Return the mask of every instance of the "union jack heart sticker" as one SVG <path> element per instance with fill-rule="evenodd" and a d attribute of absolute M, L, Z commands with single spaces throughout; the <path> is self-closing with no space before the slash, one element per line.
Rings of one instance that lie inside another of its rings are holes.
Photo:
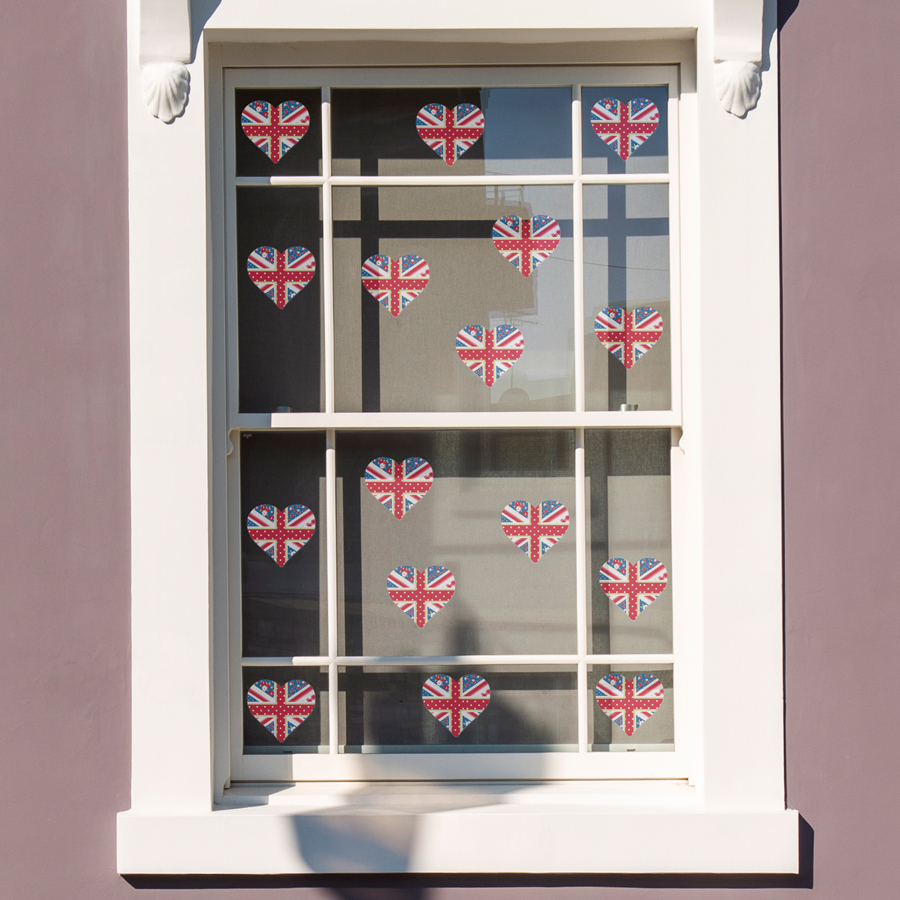
<path fill-rule="evenodd" d="M 504 532 L 510 540 L 526 554 L 531 561 L 536 562 L 566 534 L 569 523 L 569 513 L 564 505 L 556 501 L 544 501 L 539 504 L 530 504 L 525 501 L 514 501 L 505 507 L 501 514 L 501 525 Z"/>
<path fill-rule="evenodd" d="M 419 136 L 438 156 L 451 166 L 483 135 L 485 120 L 482 111 L 476 106 L 466 103 L 450 108 L 438 103 L 430 103 L 421 109 L 417 115 L 416 126 Z"/>
<path fill-rule="evenodd" d="M 511 325 L 505 324 L 492 329 L 486 329 L 479 325 L 468 325 L 459 332 L 456 339 L 456 347 L 459 358 L 489 387 L 514 366 L 524 352 L 524 337 L 519 329 Z"/>
<path fill-rule="evenodd" d="M 454 575 L 448 568 L 437 565 L 428 566 L 423 572 L 406 565 L 395 568 L 387 577 L 387 591 L 394 604 L 411 618 L 419 628 L 423 628 L 434 615 L 442 610 L 452 598 L 456 587 Z"/>
<path fill-rule="evenodd" d="M 276 163 L 306 135 L 310 124 L 310 115 L 306 107 L 298 101 L 290 100 L 276 106 L 266 101 L 254 101 L 244 108 L 241 117 L 242 128 L 247 137 L 275 163 Z"/>
<path fill-rule="evenodd" d="M 659 709 L 663 702 L 665 691 L 659 679 L 648 674 L 639 674 L 633 679 L 629 679 L 619 674 L 609 674 L 596 683 L 595 698 L 598 705 L 614 723 L 624 730 L 629 737 Z"/>
<path fill-rule="evenodd" d="M 367 259 L 363 265 L 361 275 L 363 285 L 390 313 L 393 317 L 397 317 L 427 286 L 430 278 L 430 270 L 426 261 L 420 256 L 413 254 L 407 254 L 396 260 L 384 255 L 374 255 Z"/>
<path fill-rule="evenodd" d="M 440 674 L 431 677 L 424 682 L 422 689 L 423 703 L 429 712 L 457 738 L 487 707 L 490 701 L 491 691 L 488 682 L 483 678 L 475 674 L 464 675 L 457 681 L 447 675 Z"/>
<path fill-rule="evenodd" d="M 365 483 L 368 490 L 399 520 L 429 491 L 433 484 L 434 474 L 431 465 L 423 459 L 417 457 L 407 458 L 401 464 L 390 458 L 379 457 L 368 464 L 365 471 Z"/>
<path fill-rule="evenodd" d="M 621 157 L 624 161 L 653 135 L 659 124 L 659 111 L 656 105 L 648 99 L 642 98 L 624 102 L 611 98 L 603 98 L 593 106 L 590 116 L 591 125 L 596 134 Z"/>
<path fill-rule="evenodd" d="M 283 742 L 291 733 L 309 717 L 316 705 L 316 697 L 314 689 L 303 680 L 292 680 L 283 685 L 270 680 L 259 680 L 250 687 L 247 696 L 247 702 L 249 710 L 255 719 L 267 729 L 279 742 Z"/>
<path fill-rule="evenodd" d="M 304 247 L 291 247 L 282 252 L 270 246 L 260 246 L 251 253 L 247 261 L 247 273 L 253 283 L 282 310 L 314 277 L 316 269 L 316 262 L 312 253 Z"/>
<path fill-rule="evenodd" d="M 494 224 L 492 233 L 493 243 L 502 256 L 506 259 L 525 277 L 529 277 L 535 268 L 548 258 L 559 245 L 561 234 L 560 226 L 554 218 L 546 215 L 540 215 L 527 219 L 509 215 L 497 220 Z"/>
<path fill-rule="evenodd" d="M 263 504 L 252 509 L 248 516 L 247 523 L 248 532 L 253 541 L 282 568 L 314 535 L 316 527 L 315 515 L 306 507 L 298 504 L 289 506 L 283 510 L 268 504 Z"/>
<path fill-rule="evenodd" d="M 598 572 L 601 589 L 619 608 L 626 612 L 630 620 L 634 620 L 666 589 L 668 577 L 665 565 L 655 558 L 642 558 L 636 563 L 632 563 L 622 558 L 614 558 L 606 561 Z"/>
<path fill-rule="evenodd" d="M 609 307 L 602 310 L 595 319 L 595 332 L 601 344 L 628 369 L 632 368 L 637 361 L 649 351 L 663 334 L 663 320 L 657 311 L 649 307 L 638 307 L 632 312 L 616 307 Z"/>

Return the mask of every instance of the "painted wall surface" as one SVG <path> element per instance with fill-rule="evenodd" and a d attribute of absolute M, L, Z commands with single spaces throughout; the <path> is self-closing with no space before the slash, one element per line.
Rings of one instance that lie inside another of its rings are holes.
<path fill-rule="evenodd" d="M 788 802 L 807 820 L 805 871 L 798 879 L 553 879 L 547 882 L 330 879 L 306 886 L 291 880 L 126 881 L 115 874 L 115 813 L 129 806 L 129 520 L 124 5 L 116 0 L 38 0 L 4 7 L 0 23 L 0 86 L 8 119 L 0 134 L 0 402 L 2 409 L 0 560 L 3 626 L 0 630 L 0 894 L 40 900 L 113 900 L 130 897 L 176 900 L 251 900 L 272 896 L 322 900 L 544 900 L 790 897 L 810 889 L 819 900 L 896 897 L 900 795 L 893 778 L 900 733 L 898 721 L 900 612 L 890 574 L 900 538 L 899 403 L 891 340 L 900 327 L 900 305 L 894 296 L 900 219 L 899 121 L 891 109 L 889 87 L 900 80 L 900 6 L 887 0 L 858 5 L 836 0 L 790 0 L 783 11 L 782 82 L 784 273 L 784 387 L 787 751 Z"/>

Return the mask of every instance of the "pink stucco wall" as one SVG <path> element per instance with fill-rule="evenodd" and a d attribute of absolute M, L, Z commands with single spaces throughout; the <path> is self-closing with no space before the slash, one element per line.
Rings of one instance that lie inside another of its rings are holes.
<path fill-rule="evenodd" d="M 247 900 L 270 896 L 367 900 L 622 900 L 639 897 L 784 898 L 810 889 L 818 900 L 878 899 L 896 896 L 900 820 L 894 763 L 900 739 L 898 719 L 900 614 L 891 575 L 899 538 L 900 381 L 893 364 L 893 334 L 900 329 L 900 302 L 895 298 L 900 227 L 900 168 L 895 161 L 900 132 L 891 88 L 900 82 L 900 6 L 890 1 L 802 0 L 783 29 L 782 68 L 784 235 L 784 386 L 787 750 L 788 799 L 815 831 L 813 861 L 800 879 L 553 879 L 548 882 L 326 879 L 310 887 L 283 880 L 234 882 L 124 881 L 114 872 L 115 813 L 129 805 L 128 667 L 129 663 L 128 373 L 124 63 L 124 4 L 119 0 L 36 0 L 4 6 L 0 15 L 0 89 L 7 112 L 0 134 L 0 394 L 2 430 L 0 569 L 2 624 L 0 631 L 0 896 L 28 900 L 111 900 L 128 897 L 204 900 Z"/>

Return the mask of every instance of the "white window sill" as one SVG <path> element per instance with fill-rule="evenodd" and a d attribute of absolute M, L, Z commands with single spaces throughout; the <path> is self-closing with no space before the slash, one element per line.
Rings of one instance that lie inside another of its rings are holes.
<path fill-rule="evenodd" d="M 545 788 L 516 784 L 477 785 L 306 785 L 288 788 L 256 786 L 228 791 L 222 804 L 208 813 L 124 812 L 118 817 L 118 871 L 126 874 L 524 873 L 695 873 L 788 874 L 798 873 L 798 814 L 791 810 L 704 810 L 687 784 L 594 785 L 570 783 Z"/>

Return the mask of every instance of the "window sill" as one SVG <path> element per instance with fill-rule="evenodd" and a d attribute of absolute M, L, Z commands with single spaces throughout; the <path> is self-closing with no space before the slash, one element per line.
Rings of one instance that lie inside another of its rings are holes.
<path fill-rule="evenodd" d="M 798 814 L 791 810 L 706 810 L 699 804 L 695 791 L 685 783 L 646 783 L 628 785 L 568 783 L 548 787 L 517 784 L 473 785 L 349 785 L 255 786 L 232 789 L 213 811 L 202 813 L 128 811 L 118 817 L 118 872 L 125 874 L 521 873 L 678 873 L 793 874 L 798 872 Z M 615 828 L 616 840 L 597 841 L 606 826 Z"/>

